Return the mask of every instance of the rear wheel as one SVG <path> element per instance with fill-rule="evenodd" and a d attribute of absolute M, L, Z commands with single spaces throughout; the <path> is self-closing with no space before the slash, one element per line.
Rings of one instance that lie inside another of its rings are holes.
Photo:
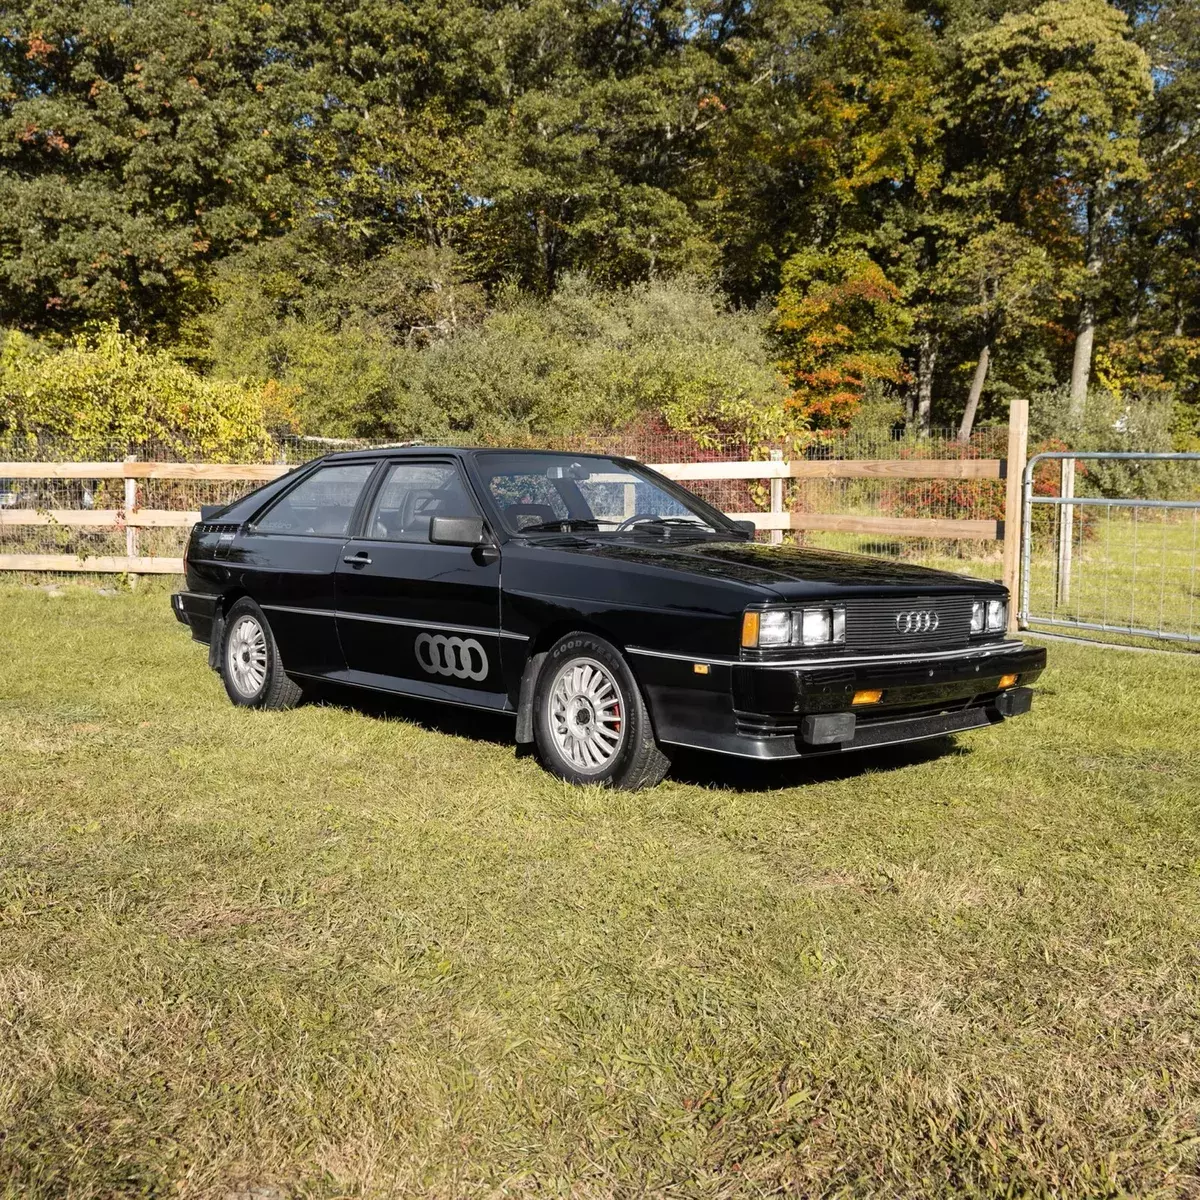
<path fill-rule="evenodd" d="M 534 700 L 534 732 L 540 759 L 546 768 L 567 781 L 581 784 L 592 783 L 629 790 L 653 786 L 665 776 L 670 762 L 656 744 L 645 703 L 629 668 L 615 647 L 595 635 L 581 633 L 565 636 L 551 649 L 542 667 Z"/>
<path fill-rule="evenodd" d="M 234 704 L 245 707 L 272 709 L 283 709 L 295 705 L 302 697 L 302 689 L 286 675 L 269 625 L 259 606 L 248 598 L 242 598 L 232 606 L 223 623 L 223 642 L 220 661 L 220 671 L 227 693 Z"/>

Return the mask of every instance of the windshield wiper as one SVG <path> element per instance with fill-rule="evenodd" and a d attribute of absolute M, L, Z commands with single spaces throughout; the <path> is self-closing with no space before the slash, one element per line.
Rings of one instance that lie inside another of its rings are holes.
<path fill-rule="evenodd" d="M 679 530 L 689 530 L 699 533 L 705 534 L 718 532 L 713 527 L 689 518 L 671 517 L 662 517 L 640 521 L 630 527 L 626 532 L 634 532 L 640 530 L 650 530 L 662 528 L 668 532 Z"/>
<path fill-rule="evenodd" d="M 534 523 L 522 526 L 518 531 L 523 534 L 533 532 L 573 532 L 581 530 L 598 532 L 600 524 L 616 524 L 616 522 L 591 518 L 587 519 L 566 519 Z"/>

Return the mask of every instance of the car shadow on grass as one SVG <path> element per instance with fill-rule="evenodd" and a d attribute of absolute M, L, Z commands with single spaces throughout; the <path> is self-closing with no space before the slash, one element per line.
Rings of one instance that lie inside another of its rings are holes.
<path fill-rule="evenodd" d="M 895 770 L 949 756 L 965 756 L 972 751 L 948 736 L 925 741 L 844 754 L 820 756 L 803 761 L 761 762 L 694 750 L 673 749 L 668 780 L 703 787 L 746 792 L 776 790 L 852 778 L 871 772 Z M 429 731 L 512 747 L 519 758 L 530 755 L 533 748 L 514 744 L 514 717 L 355 689 L 326 685 L 306 695 L 306 703 L 329 704 L 373 719 L 403 721 Z"/>
<path fill-rule="evenodd" d="M 969 755 L 972 751 L 949 735 L 924 741 L 855 752 L 828 755 L 802 760 L 793 759 L 773 762 L 761 762 L 699 751 L 681 750 L 672 754 L 672 767 L 668 779 L 697 786 L 744 792 L 758 792 L 840 781 L 878 772 L 897 770 L 946 757 Z"/>
<path fill-rule="evenodd" d="M 329 684 L 323 684 L 306 690 L 304 703 L 330 705 L 379 720 L 398 720 L 428 730 L 495 744 L 514 745 L 514 716 L 450 705 Z"/>

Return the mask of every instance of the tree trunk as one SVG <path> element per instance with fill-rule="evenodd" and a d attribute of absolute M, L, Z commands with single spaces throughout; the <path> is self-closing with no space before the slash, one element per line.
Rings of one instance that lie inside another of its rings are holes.
<path fill-rule="evenodd" d="M 990 363 L 990 341 L 985 341 L 981 349 L 958 434 L 958 440 L 964 444 L 969 442 Z"/>
<path fill-rule="evenodd" d="M 928 437 L 931 429 L 931 412 L 934 372 L 937 354 L 936 340 L 931 331 L 925 330 L 922 335 L 919 352 L 918 365 L 917 408 L 916 414 L 918 435 L 922 437 Z"/>
<path fill-rule="evenodd" d="M 1085 291 L 1080 304 L 1070 389 L 1069 412 L 1074 419 L 1081 418 L 1085 410 L 1094 348 L 1096 315 L 1096 289 L 1103 264 L 1100 246 L 1101 218 L 1097 212 L 1094 190 L 1089 193 L 1087 204 L 1086 267 Z"/>

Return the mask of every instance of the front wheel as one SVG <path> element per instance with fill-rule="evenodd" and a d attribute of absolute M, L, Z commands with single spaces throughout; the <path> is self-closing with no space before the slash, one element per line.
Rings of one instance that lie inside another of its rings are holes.
<path fill-rule="evenodd" d="M 615 647 L 595 635 L 581 633 L 564 636 L 550 651 L 542 667 L 534 700 L 534 732 L 540 759 L 548 770 L 571 783 L 590 783 L 630 790 L 653 786 L 665 776 L 670 762 L 656 744 L 646 706 L 630 670 Z"/>
<path fill-rule="evenodd" d="M 270 709 L 288 708 L 298 703 L 302 696 L 302 689 L 285 674 L 276 643 L 264 614 L 255 602 L 245 596 L 233 604 L 223 623 L 224 634 L 220 663 L 221 676 L 230 699 L 237 706 Z"/>

